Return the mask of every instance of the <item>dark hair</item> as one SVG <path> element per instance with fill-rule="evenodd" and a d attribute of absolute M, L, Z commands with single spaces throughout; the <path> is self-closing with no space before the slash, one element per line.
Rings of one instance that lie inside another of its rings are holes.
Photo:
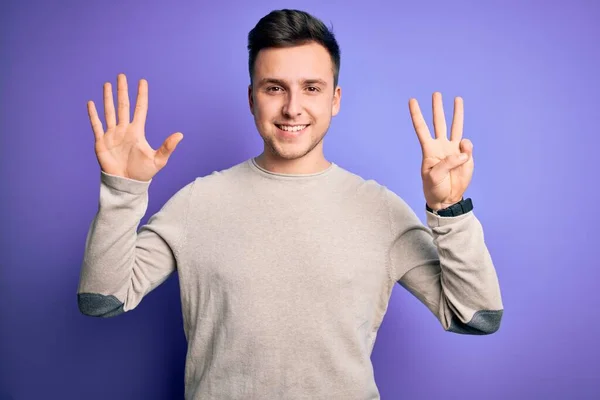
<path fill-rule="evenodd" d="M 273 47 L 278 48 L 295 46 L 313 42 L 319 43 L 326 48 L 332 59 L 334 79 L 334 89 L 337 85 L 340 67 L 340 51 L 339 46 L 332 31 L 326 27 L 322 21 L 303 11 L 286 9 L 273 11 L 261 18 L 254 28 L 248 33 L 249 70 L 251 83 L 253 76 L 255 61 L 260 50 Z"/>

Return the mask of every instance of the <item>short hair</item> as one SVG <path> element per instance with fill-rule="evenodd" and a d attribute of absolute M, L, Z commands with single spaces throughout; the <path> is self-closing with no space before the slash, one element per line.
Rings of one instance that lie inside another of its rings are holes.
<path fill-rule="evenodd" d="M 259 51 L 266 48 L 279 48 L 290 47 L 315 42 L 324 46 L 330 55 L 333 65 L 334 89 L 338 83 L 340 64 L 340 48 L 332 31 L 320 20 L 304 11 L 287 9 L 273 11 L 261 18 L 254 28 L 248 33 L 249 68 L 250 80 L 253 81 L 254 66 Z"/>

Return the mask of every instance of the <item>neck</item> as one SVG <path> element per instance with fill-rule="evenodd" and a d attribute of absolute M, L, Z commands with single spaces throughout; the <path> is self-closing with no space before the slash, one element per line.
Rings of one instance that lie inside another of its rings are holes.
<path fill-rule="evenodd" d="M 331 163 L 324 156 L 322 152 L 311 152 L 300 158 L 294 159 L 286 159 L 275 156 L 266 150 L 254 159 L 260 167 L 271 172 L 276 173 L 298 175 L 318 173 L 330 167 Z"/>

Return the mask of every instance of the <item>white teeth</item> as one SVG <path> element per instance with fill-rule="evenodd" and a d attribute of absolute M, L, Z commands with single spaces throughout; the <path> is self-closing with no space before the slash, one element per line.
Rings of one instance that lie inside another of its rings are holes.
<path fill-rule="evenodd" d="M 279 125 L 279 128 L 282 130 L 292 132 L 296 132 L 301 130 L 307 127 L 307 125 L 293 126 Z"/>

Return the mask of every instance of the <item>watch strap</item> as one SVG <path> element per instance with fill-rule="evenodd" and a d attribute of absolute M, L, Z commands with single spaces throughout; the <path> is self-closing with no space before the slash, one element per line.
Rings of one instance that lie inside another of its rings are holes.
<path fill-rule="evenodd" d="M 457 216 L 470 212 L 473 208 L 472 199 L 468 198 L 460 201 L 446 208 L 435 211 L 426 204 L 426 209 L 430 212 L 437 215 L 444 217 L 448 217 Z"/>

